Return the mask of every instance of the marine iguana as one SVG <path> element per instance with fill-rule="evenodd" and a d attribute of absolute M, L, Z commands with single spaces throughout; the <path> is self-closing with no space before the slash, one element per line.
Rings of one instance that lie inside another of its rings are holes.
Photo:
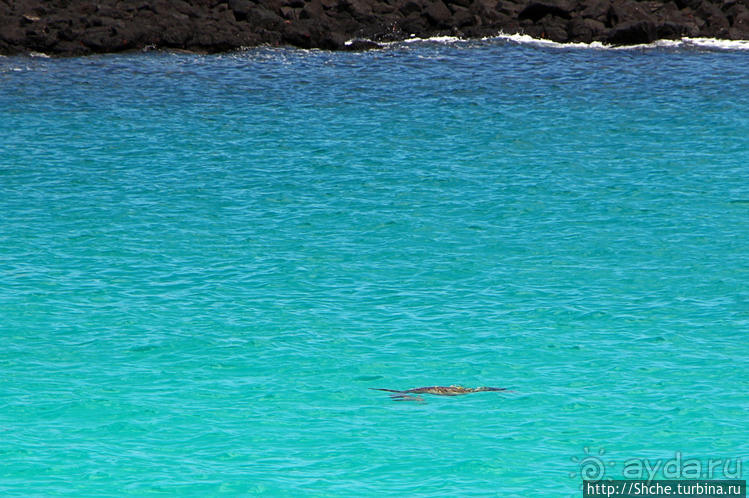
<path fill-rule="evenodd" d="M 508 391 L 507 388 L 484 387 L 470 388 L 452 385 L 450 386 L 434 386 L 422 387 L 405 390 L 397 390 L 378 388 L 371 388 L 369 389 L 394 393 L 389 396 L 393 399 L 399 401 L 411 400 L 412 401 L 423 401 L 421 397 L 412 395 L 419 394 L 429 394 L 445 396 L 452 396 L 461 395 L 478 392 L 493 391 Z"/>

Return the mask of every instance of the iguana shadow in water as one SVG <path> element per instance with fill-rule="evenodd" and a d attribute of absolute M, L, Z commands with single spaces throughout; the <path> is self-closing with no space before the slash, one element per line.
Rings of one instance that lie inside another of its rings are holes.
<path fill-rule="evenodd" d="M 428 394 L 444 396 L 455 396 L 479 392 L 494 391 L 501 391 L 512 392 L 506 388 L 486 387 L 468 388 L 460 386 L 430 386 L 426 387 L 422 387 L 405 390 L 396 390 L 380 388 L 371 388 L 369 389 L 389 392 L 395 394 L 390 394 L 391 399 L 398 401 L 413 401 L 424 402 L 423 397 L 414 395 L 423 394 Z"/>

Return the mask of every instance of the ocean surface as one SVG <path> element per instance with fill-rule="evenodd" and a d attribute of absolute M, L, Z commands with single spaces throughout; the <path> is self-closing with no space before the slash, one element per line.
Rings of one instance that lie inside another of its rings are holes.
<path fill-rule="evenodd" d="M 678 44 L 618 50 L 499 39 L 472 41 L 438 40 L 396 44 L 375 52 L 349 53 L 262 48 L 222 56 L 154 52 L 64 59 L 0 57 L 0 494 L 23 496 L 223 495 L 316 496 L 580 496 L 581 476 L 616 478 L 645 463 L 669 472 L 690 462 L 706 477 L 744 477 L 749 470 L 749 51 L 737 46 Z M 372 389 L 451 385 L 507 387 L 512 390 L 397 402 Z"/>

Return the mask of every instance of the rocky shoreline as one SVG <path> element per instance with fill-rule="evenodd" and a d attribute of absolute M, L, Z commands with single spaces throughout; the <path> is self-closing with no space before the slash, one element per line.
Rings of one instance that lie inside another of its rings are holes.
<path fill-rule="evenodd" d="M 414 36 L 425 37 L 448 35 L 468 38 L 519 33 L 560 42 L 601 42 L 617 45 L 648 43 L 656 40 L 695 37 L 749 40 L 749 0 L 331 0 L 53 0 L 0 0 L 0 54 L 9 55 L 39 52 L 56 56 L 71 56 L 137 50 L 150 47 L 205 52 L 220 52 L 261 45 L 286 45 L 333 50 L 354 50 L 377 48 L 377 42 L 396 41 Z"/>

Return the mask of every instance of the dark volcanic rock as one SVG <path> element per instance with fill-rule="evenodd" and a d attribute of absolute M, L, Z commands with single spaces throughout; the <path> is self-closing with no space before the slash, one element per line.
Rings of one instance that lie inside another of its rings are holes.
<path fill-rule="evenodd" d="M 570 41 L 567 27 L 568 21 L 564 18 L 551 15 L 546 15 L 541 21 L 541 25 L 543 28 L 542 37 L 558 42 L 563 43 Z"/>
<path fill-rule="evenodd" d="M 229 0 L 228 3 L 229 7 L 232 11 L 236 20 L 239 21 L 243 21 L 247 20 L 253 8 L 253 3 L 248 0 Z"/>
<path fill-rule="evenodd" d="M 224 51 L 263 44 L 342 50 L 366 50 L 380 47 L 376 42 L 447 34 L 471 37 L 520 32 L 561 42 L 573 41 L 630 44 L 648 43 L 657 39 L 701 36 L 749 40 L 749 0 L 134 0 L 0 0 L 0 54 L 16 54 L 37 51 L 55 55 L 80 55 L 157 47 L 209 52 Z"/>
<path fill-rule="evenodd" d="M 667 21 L 661 24 L 657 28 L 657 39 L 678 39 L 686 36 L 690 36 L 690 27 L 686 25 Z"/>
<path fill-rule="evenodd" d="M 427 7 L 425 12 L 425 16 L 432 26 L 439 28 L 445 28 L 451 26 L 452 17 L 452 13 L 444 3 L 440 0 L 436 0 Z"/>
<path fill-rule="evenodd" d="M 749 8 L 747 8 L 734 17 L 733 20 L 731 30 L 733 39 L 749 39 Z"/>
<path fill-rule="evenodd" d="M 611 31 L 608 37 L 607 41 L 613 44 L 619 44 L 626 45 L 650 43 L 657 39 L 657 30 L 655 24 L 650 21 L 637 21 L 633 22 L 628 22 L 618 26 Z"/>
<path fill-rule="evenodd" d="M 453 26 L 460 28 L 468 27 L 475 23 L 474 15 L 465 7 L 460 6 L 455 4 L 451 4 L 450 8 L 453 14 L 451 18 Z"/>
<path fill-rule="evenodd" d="M 554 16 L 566 19 L 570 19 L 570 13 L 572 9 L 570 4 L 565 1 L 545 0 L 534 0 L 527 5 L 518 15 L 518 19 L 529 19 L 536 23 L 548 15 Z"/>

